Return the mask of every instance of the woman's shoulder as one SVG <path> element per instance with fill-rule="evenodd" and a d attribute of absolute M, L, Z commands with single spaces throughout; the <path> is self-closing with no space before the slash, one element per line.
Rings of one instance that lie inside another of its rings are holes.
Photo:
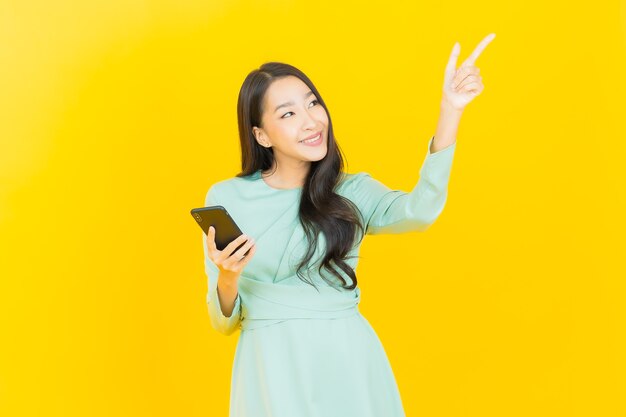
<path fill-rule="evenodd" d="M 337 193 L 349 198 L 353 198 L 358 193 L 364 182 L 370 180 L 371 176 L 368 172 L 362 171 L 352 173 L 344 173 L 340 174 L 340 178 L 337 185 L 336 190 Z"/>
<path fill-rule="evenodd" d="M 364 171 L 360 171 L 355 173 L 349 173 L 345 172 L 340 174 L 340 178 L 338 182 L 338 188 L 345 188 L 352 187 L 356 185 L 368 177 L 371 177 L 369 173 Z"/>
<path fill-rule="evenodd" d="M 230 189 L 234 187 L 240 186 L 253 180 L 253 175 L 244 177 L 233 176 L 235 177 L 226 178 L 215 181 L 209 186 L 210 189 L 221 190 L 225 190 Z"/>
<path fill-rule="evenodd" d="M 225 198 L 244 195 L 250 192 L 251 188 L 249 188 L 255 184 L 256 176 L 256 172 L 247 176 L 235 176 L 228 178 L 220 179 L 211 183 L 209 186 L 207 193 L 207 199 L 212 198 L 212 199 Z"/>

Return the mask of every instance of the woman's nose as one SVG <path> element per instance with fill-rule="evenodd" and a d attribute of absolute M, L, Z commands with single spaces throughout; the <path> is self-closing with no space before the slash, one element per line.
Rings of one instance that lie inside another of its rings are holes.
<path fill-rule="evenodd" d="M 315 117 L 308 112 L 305 112 L 304 127 L 305 128 L 309 128 L 315 130 L 316 126 L 317 128 L 318 123 Z"/>

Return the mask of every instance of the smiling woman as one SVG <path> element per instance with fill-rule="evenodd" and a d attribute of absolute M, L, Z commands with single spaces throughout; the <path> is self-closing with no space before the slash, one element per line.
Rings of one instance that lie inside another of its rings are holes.
<path fill-rule="evenodd" d="M 231 385 L 230 417 L 291 417 L 295 416 L 356 417 L 378 416 L 400 417 L 405 415 L 395 377 L 381 342 L 373 328 L 359 310 L 360 292 L 355 271 L 360 246 L 365 234 L 398 233 L 427 230 L 444 208 L 455 143 L 431 154 L 434 137 L 428 142 L 419 182 L 410 193 L 390 189 L 364 172 L 350 174 L 343 171 L 343 160 L 336 141 L 329 112 L 319 92 L 307 76 L 294 67 L 283 63 L 269 62 L 248 74 L 241 88 L 238 101 L 239 134 L 242 153 L 242 171 L 232 178 L 214 183 L 207 192 L 205 206 L 223 205 L 246 234 L 221 251 L 217 250 L 212 232 L 204 239 L 205 269 L 209 282 L 207 300 L 212 326 L 226 336 L 241 328 L 234 360 Z M 234 249 L 247 239 L 247 243 L 238 250 Z"/>
<path fill-rule="evenodd" d="M 327 252 L 321 265 L 345 284 L 342 277 L 330 263 L 333 262 L 349 275 L 354 282 L 352 288 L 356 286 L 356 276 L 343 259 L 354 245 L 357 227 L 363 235 L 362 223 L 358 210 L 351 201 L 334 192 L 343 170 L 343 160 L 333 134 L 329 113 L 319 92 L 307 76 L 296 68 L 287 64 L 273 62 L 264 64 L 260 69 L 249 74 L 241 87 L 238 105 L 242 154 L 242 171 L 236 177 L 249 176 L 260 170 L 264 182 L 275 189 L 303 188 L 300 206 L 300 219 L 311 244 L 304 259 L 299 263 L 298 272 L 306 267 L 314 254 L 321 231 L 324 236 Z M 249 118 L 241 117 L 249 113 Z"/>

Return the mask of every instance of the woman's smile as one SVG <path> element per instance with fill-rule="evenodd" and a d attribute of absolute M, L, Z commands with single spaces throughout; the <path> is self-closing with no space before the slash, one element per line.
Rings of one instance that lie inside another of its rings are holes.
<path fill-rule="evenodd" d="M 317 136 L 311 139 L 307 139 L 299 142 L 307 146 L 316 146 L 322 143 L 323 141 L 323 135 L 321 131 Z"/>

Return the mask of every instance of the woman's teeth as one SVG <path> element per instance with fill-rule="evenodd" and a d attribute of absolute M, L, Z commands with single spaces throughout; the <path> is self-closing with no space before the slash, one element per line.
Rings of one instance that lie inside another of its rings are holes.
<path fill-rule="evenodd" d="M 320 134 L 319 134 L 314 138 L 302 141 L 300 142 L 305 143 L 310 143 L 316 141 L 318 138 L 319 140 Z"/>

